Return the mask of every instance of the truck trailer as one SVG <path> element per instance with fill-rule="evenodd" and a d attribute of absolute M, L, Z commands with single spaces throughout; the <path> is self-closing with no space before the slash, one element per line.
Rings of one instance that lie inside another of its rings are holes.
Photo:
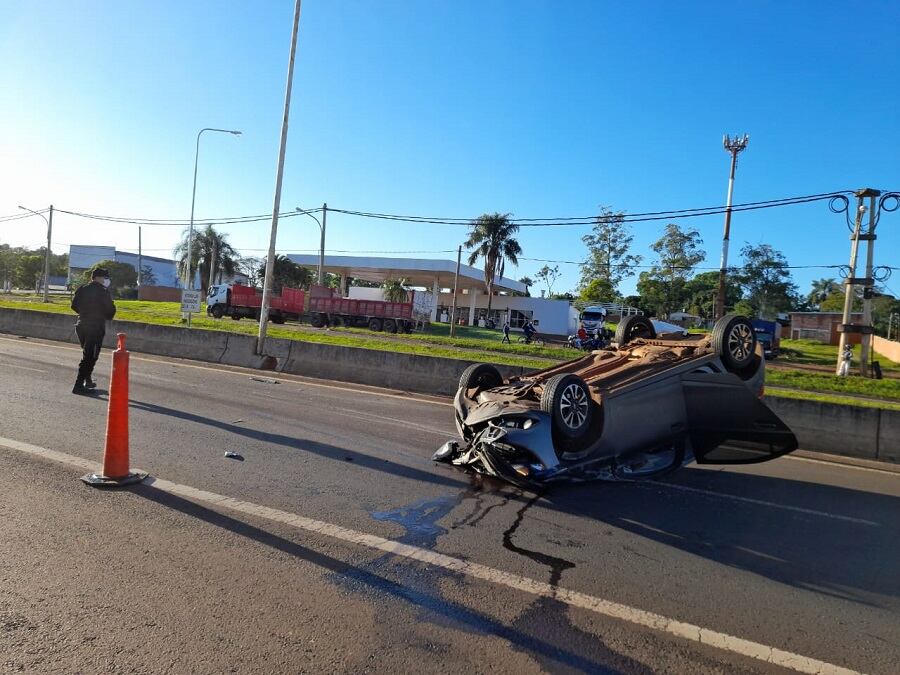
<path fill-rule="evenodd" d="M 262 302 L 262 292 L 255 288 L 236 284 L 224 284 L 210 287 L 207 296 L 207 314 L 216 318 L 229 316 L 234 320 L 245 318 L 259 319 Z M 271 295 L 269 307 L 269 320 L 280 325 L 287 320 L 299 321 L 305 310 L 305 294 L 302 290 L 285 287 L 279 295 Z"/>
<path fill-rule="evenodd" d="M 335 326 L 366 327 L 374 331 L 383 331 L 392 333 L 401 332 L 412 333 L 416 323 L 414 316 L 412 297 L 409 302 L 396 302 L 343 298 L 333 289 L 314 285 L 310 290 L 308 309 L 310 323 L 315 327 L 327 325 Z M 415 291 L 409 291 L 410 295 Z"/>

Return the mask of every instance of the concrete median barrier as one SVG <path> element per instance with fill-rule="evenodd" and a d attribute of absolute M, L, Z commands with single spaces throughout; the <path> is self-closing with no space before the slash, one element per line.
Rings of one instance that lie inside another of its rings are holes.
<path fill-rule="evenodd" d="M 802 449 L 874 460 L 879 458 L 879 430 L 882 412 L 891 412 L 873 408 L 867 408 L 772 396 L 767 396 L 765 402 L 794 432 Z"/>
<path fill-rule="evenodd" d="M 473 362 L 459 360 L 363 349 L 294 341 L 291 345 L 290 355 L 281 370 L 288 373 L 422 393 L 450 395 L 455 394 L 460 373 Z M 498 366 L 505 377 L 524 373 L 521 367 Z"/>
<path fill-rule="evenodd" d="M 138 352 L 213 362 L 219 362 L 226 350 L 229 334 L 215 331 L 189 330 L 183 328 L 125 321 L 113 321 L 108 328 L 104 342 L 105 347 L 115 347 L 115 334 L 122 332 L 127 334 L 129 350 Z"/>
<path fill-rule="evenodd" d="M 879 425 L 878 448 L 877 460 L 882 461 L 900 463 L 900 411 L 892 410 L 881 410 L 881 416 Z"/>

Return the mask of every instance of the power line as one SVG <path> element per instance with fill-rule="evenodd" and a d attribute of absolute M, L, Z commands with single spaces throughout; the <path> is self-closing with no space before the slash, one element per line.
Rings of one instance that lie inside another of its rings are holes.
<path fill-rule="evenodd" d="M 674 210 L 615 214 L 609 217 L 622 222 L 642 222 L 672 219 L 690 218 L 725 213 L 727 206 L 714 206 Z M 421 224 L 469 226 L 473 218 L 438 217 L 391 214 L 334 208 L 327 210 L 355 217 Z M 820 201 L 852 193 L 852 191 L 835 191 L 831 192 L 736 204 L 731 207 L 731 211 L 745 211 L 780 207 Z M 76 217 L 121 224 L 182 227 L 188 226 L 190 221 L 174 219 L 159 219 L 113 216 L 58 209 L 56 212 Z M 546 227 L 592 225 L 604 216 L 590 215 L 590 216 L 539 218 L 510 218 L 510 222 L 521 227 Z M 272 214 L 255 215 L 200 219 L 195 219 L 194 223 L 214 225 L 245 224 L 268 221 Z M 0 217 L 0 222 L 28 217 L 28 213 Z M 279 214 L 279 218 L 288 218 L 303 214 L 294 211 Z M 308 212 L 323 211 L 319 208 L 304 211 Z"/>

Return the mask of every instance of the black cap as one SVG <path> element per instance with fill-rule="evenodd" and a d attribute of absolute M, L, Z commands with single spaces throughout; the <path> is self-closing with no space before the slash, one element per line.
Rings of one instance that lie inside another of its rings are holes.
<path fill-rule="evenodd" d="M 108 278 L 110 277 L 108 269 L 102 268 L 96 268 L 92 273 L 92 279 L 97 278 Z"/>

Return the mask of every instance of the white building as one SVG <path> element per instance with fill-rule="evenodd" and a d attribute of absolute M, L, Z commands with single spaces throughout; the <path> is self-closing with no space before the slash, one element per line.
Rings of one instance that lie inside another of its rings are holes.
<path fill-rule="evenodd" d="M 139 256 L 134 253 L 117 251 L 113 246 L 69 245 L 69 266 L 68 277 L 70 281 L 77 281 L 83 272 L 103 260 L 111 260 L 132 265 L 137 272 L 139 263 Z M 174 260 L 144 255 L 140 257 L 140 262 L 145 269 L 150 268 L 155 280 L 153 285 L 180 288 L 181 284 L 177 270 L 177 266 Z"/>
<path fill-rule="evenodd" d="M 438 300 L 429 302 L 432 321 L 449 321 L 452 308 L 456 261 L 448 260 L 339 256 L 325 256 L 325 272 L 341 276 L 342 293 L 346 297 L 373 299 L 382 299 L 381 288 L 346 287 L 349 277 L 380 283 L 388 279 L 406 278 L 410 287 L 420 289 Z M 539 332 L 548 335 L 566 335 L 576 332 L 578 323 L 578 311 L 567 301 L 523 296 L 527 289 L 525 285 L 512 279 L 500 278 L 495 281 L 490 316 L 499 328 L 507 319 L 514 329 L 520 328 L 528 320 L 533 320 Z M 489 318 L 487 313 L 488 297 L 485 292 L 483 270 L 460 264 L 455 321 L 478 326 L 479 320 Z M 289 258 L 299 265 L 314 269 L 318 267 L 318 255 L 290 254 Z"/>

